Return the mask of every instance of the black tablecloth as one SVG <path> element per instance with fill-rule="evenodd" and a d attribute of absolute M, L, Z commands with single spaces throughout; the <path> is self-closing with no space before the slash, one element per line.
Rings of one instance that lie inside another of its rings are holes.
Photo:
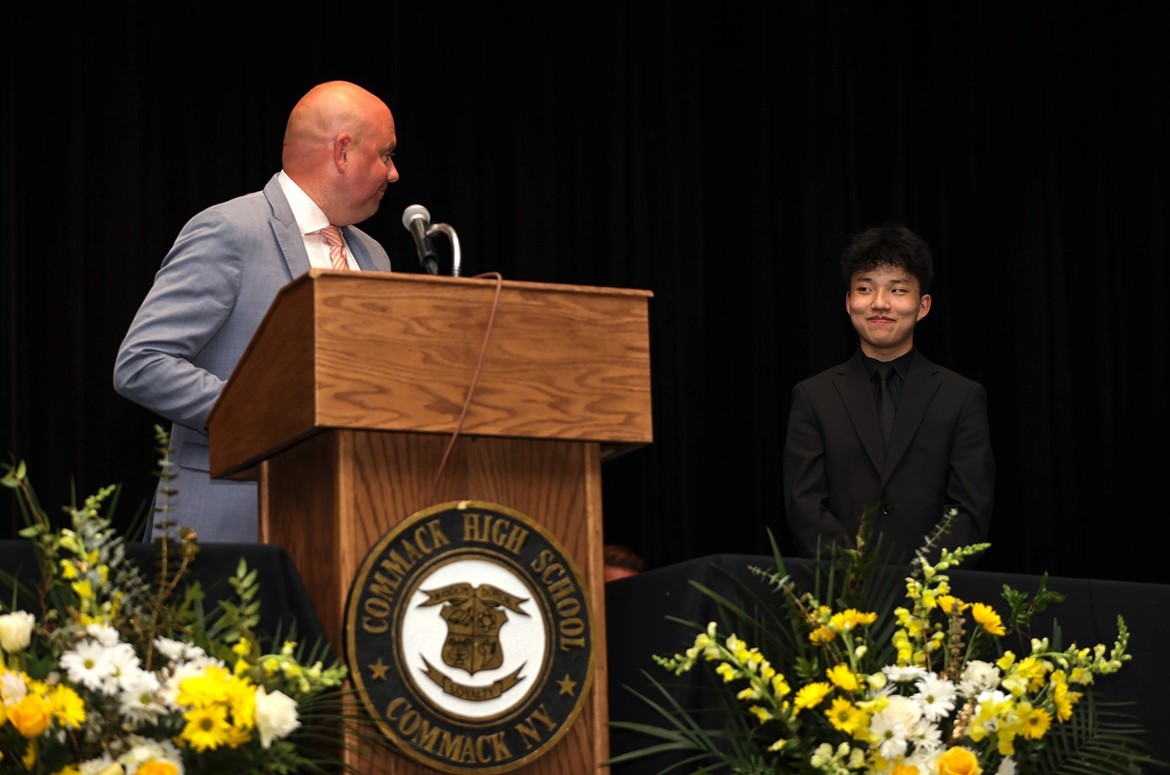
<path fill-rule="evenodd" d="M 660 724 L 661 719 L 628 689 L 654 696 L 643 670 L 671 687 L 672 695 L 689 708 L 710 706 L 710 693 L 703 697 L 705 681 L 675 677 L 652 661 L 651 654 L 674 655 L 692 646 L 696 630 L 667 620 L 667 616 L 700 623 L 719 619 L 716 603 L 687 583 L 692 580 L 731 598 L 743 595 L 742 584 L 780 605 L 781 598 L 748 572 L 749 566 L 773 568 L 772 557 L 748 555 L 716 555 L 649 571 L 609 583 L 606 593 L 610 720 Z M 1156 758 L 1170 762 L 1170 738 L 1161 731 L 1166 698 L 1170 692 L 1170 674 L 1163 656 L 1170 641 L 1170 585 L 1049 577 L 1047 589 L 1065 594 L 1067 598 L 1034 621 L 1033 635 L 1049 635 L 1054 617 L 1062 635 L 1063 646 L 1111 645 L 1117 637 L 1117 616 L 1122 615 L 1130 632 L 1129 651 L 1134 657 L 1119 673 L 1099 679 L 1096 694 L 1103 701 L 1134 702 L 1125 712 L 1134 714 L 1144 727 Z M 1004 585 L 1032 595 L 1042 581 L 1038 576 L 954 570 L 949 572 L 955 596 L 967 601 L 989 603 L 1006 615 L 1001 595 Z M 616 729 L 611 732 L 611 753 L 615 755 L 647 746 L 651 739 Z M 660 768 L 651 761 L 614 766 L 613 775 L 656 774 Z M 785 560 L 786 569 L 799 581 L 811 578 L 811 563 L 799 560 Z M 906 569 L 890 569 L 904 578 Z"/>

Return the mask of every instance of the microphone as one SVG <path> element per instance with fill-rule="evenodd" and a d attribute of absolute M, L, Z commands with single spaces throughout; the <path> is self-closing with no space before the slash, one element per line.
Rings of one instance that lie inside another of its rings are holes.
<path fill-rule="evenodd" d="M 438 257 L 433 244 L 427 233 L 430 226 L 430 214 L 426 207 L 420 204 L 412 204 L 405 209 L 402 218 L 403 225 L 410 232 L 413 237 L 421 265 L 427 273 L 434 275 L 438 274 Z"/>

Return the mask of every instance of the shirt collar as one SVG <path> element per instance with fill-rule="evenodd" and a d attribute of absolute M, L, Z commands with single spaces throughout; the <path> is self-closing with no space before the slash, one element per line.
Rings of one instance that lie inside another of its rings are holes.
<path fill-rule="evenodd" d="M 303 235 L 312 234 L 329 225 L 329 220 L 321 209 L 282 169 L 278 176 L 278 181 L 292 211 L 299 229 Z"/>
<path fill-rule="evenodd" d="M 909 371 L 910 365 L 916 351 L 913 348 L 903 355 L 889 362 L 893 367 L 895 373 L 904 381 Z M 880 361 L 867 356 L 863 356 L 867 374 L 872 378 L 875 367 Z"/>

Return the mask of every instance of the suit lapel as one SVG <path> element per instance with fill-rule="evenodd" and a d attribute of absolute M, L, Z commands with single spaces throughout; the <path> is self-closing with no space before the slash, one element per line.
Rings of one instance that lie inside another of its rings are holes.
<path fill-rule="evenodd" d="M 270 225 L 291 278 L 295 278 L 309 271 L 311 264 L 304 245 L 304 240 L 291 209 L 280 186 L 277 176 L 274 176 L 265 187 L 264 192 L 272 210 Z"/>
<path fill-rule="evenodd" d="M 361 270 L 366 271 L 375 271 L 379 268 L 374 265 L 364 244 L 354 236 L 349 226 L 342 229 L 347 245 L 356 262 Z"/>
<path fill-rule="evenodd" d="M 884 467 L 885 457 L 884 444 L 873 393 L 871 382 L 863 362 L 861 354 L 858 350 L 854 357 L 842 364 L 834 378 L 834 384 L 850 418 L 855 430 L 874 466 L 875 470 L 881 472 Z"/>

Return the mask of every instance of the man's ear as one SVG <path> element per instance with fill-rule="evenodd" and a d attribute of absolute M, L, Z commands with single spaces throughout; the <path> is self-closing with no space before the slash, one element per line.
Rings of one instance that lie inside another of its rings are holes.
<path fill-rule="evenodd" d="M 931 304 L 932 300 L 930 294 L 923 294 L 920 299 L 918 312 L 916 320 L 920 321 L 927 316 L 931 308 Z"/>
<path fill-rule="evenodd" d="M 333 161 L 338 171 L 344 173 L 348 165 L 348 152 L 352 139 L 350 133 L 341 133 L 334 138 L 333 147 Z"/>

